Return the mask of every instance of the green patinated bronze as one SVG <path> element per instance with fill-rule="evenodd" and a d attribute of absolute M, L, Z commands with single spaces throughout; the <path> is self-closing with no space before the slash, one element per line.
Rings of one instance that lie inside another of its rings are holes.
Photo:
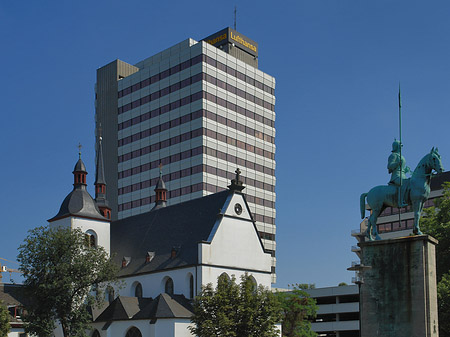
<path fill-rule="evenodd" d="M 391 160 L 392 162 L 397 161 L 397 167 L 392 173 L 390 184 L 377 186 L 373 188 L 367 193 L 363 193 L 360 198 L 360 205 L 361 217 L 365 218 L 365 201 L 367 196 L 367 202 L 372 211 L 369 218 L 366 236 L 372 241 L 373 239 L 380 240 L 376 225 L 379 214 L 388 206 L 396 207 L 408 205 L 412 205 L 414 216 L 414 233 L 418 235 L 423 234 L 420 230 L 419 223 L 420 216 L 425 202 L 428 198 L 430 193 L 430 183 L 433 170 L 439 173 L 443 172 L 443 168 L 440 156 L 437 149 L 433 148 L 430 152 L 423 157 L 412 174 L 412 177 L 407 179 L 404 175 L 407 170 L 400 152 L 398 153 L 399 158 Z M 397 147 L 401 147 L 400 141 Z M 401 181 L 399 185 L 396 181 Z M 401 193 L 401 201 L 399 199 Z M 392 152 L 394 153 L 394 147 Z M 390 156 L 389 162 L 391 162 Z"/>

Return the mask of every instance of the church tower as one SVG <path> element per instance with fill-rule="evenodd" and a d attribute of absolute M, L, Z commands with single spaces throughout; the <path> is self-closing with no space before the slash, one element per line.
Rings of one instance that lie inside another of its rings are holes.
<path fill-rule="evenodd" d="M 74 179 L 73 189 L 66 197 L 62 203 L 58 214 L 52 218 L 48 220 L 51 228 L 62 227 L 67 227 L 72 229 L 79 228 L 86 236 L 90 246 L 103 246 L 107 252 L 110 253 L 110 220 L 102 215 L 101 211 L 97 204 L 88 192 L 86 188 L 86 181 L 87 171 L 84 163 L 81 158 L 81 152 L 79 152 L 79 158 L 73 171 Z M 106 198 L 101 205 L 107 207 Z M 105 189 L 106 183 L 102 184 L 98 184 Z"/>
<path fill-rule="evenodd" d="M 99 209 L 101 214 L 107 219 L 111 219 L 111 209 L 106 198 L 106 182 L 105 178 L 103 158 L 102 143 L 102 139 L 101 134 L 99 137 L 97 155 L 96 169 L 95 190 L 95 201 Z"/>

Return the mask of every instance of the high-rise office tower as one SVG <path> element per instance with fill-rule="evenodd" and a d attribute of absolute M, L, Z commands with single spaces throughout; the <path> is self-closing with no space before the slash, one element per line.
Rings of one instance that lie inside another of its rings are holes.
<path fill-rule="evenodd" d="M 248 201 L 266 250 L 272 252 L 274 271 L 275 263 L 275 126 L 274 97 L 275 79 L 258 69 L 258 43 L 230 28 L 226 28 L 198 42 L 190 38 L 134 65 L 116 60 L 98 69 L 96 88 L 96 130 L 101 129 L 106 180 L 108 184 L 107 198 L 111 206 L 113 219 L 120 219 L 149 211 L 153 206 L 155 196 L 154 189 L 161 170 L 168 192 L 168 205 L 196 198 L 225 189 L 230 179 L 234 177 L 236 168 L 240 169 Z"/>

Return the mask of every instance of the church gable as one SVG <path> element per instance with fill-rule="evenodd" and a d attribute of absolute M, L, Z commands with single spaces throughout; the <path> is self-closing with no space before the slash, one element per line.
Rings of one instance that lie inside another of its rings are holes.
<path fill-rule="evenodd" d="M 210 235 L 207 241 L 199 244 L 199 263 L 211 266 L 219 266 L 234 269 L 246 269 L 266 273 L 270 273 L 271 267 L 271 258 L 269 254 L 265 252 L 250 211 L 244 197 L 241 193 L 231 193 L 224 205 L 222 212 L 223 216 L 217 220 L 213 230 Z"/>

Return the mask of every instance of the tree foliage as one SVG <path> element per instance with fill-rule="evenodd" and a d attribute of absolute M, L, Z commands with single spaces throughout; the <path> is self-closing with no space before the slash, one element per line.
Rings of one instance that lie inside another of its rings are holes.
<path fill-rule="evenodd" d="M 432 236 L 437 239 L 439 243 L 436 248 L 436 266 L 438 301 L 439 329 L 440 336 L 450 336 L 450 183 L 446 181 L 443 185 L 443 196 L 435 200 L 435 206 L 430 208 L 424 209 L 424 216 L 420 221 L 423 232 Z"/>
<path fill-rule="evenodd" d="M 8 310 L 6 306 L 4 306 L 3 302 L 0 301 L 0 337 L 7 337 L 10 330 L 10 325 L 9 321 L 10 317 Z"/>
<path fill-rule="evenodd" d="M 305 289 L 314 289 L 315 285 L 299 284 L 293 285 L 293 290 L 288 292 L 277 292 L 276 295 L 281 304 L 282 312 L 282 336 L 291 337 L 313 337 L 318 335 L 311 329 L 310 319 L 315 318 L 317 309 L 316 301 L 309 296 Z"/>
<path fill-rule="evenodd" d="M 84 234 L 79 229 L 71 230 L 67 228 L 50 229 L 46 227 L 40 227 L 30 231 L 24 242 L 19 248 L 18 260 L 21 264 L 19 269 L 23 274 L 25 295 L 30 298 L 24 318 L 26 331 L 39 336 L 52 336 L 56 320 L 61 324 L 64 336 L 85 336 L 85 331 L 89 326 L 91 319 L 89 312 L 89 306 L 99 304 L 103 299 L 103 293 L 106 283 L 115 279 L 118 269 L 112 262 L 104 248 L 87 247 Z"/>
<path fill-rule="evenodd" d="M 190 329 L 193 334 L 199 337 L 211 337 L 215 336 L 228 337 L 274 337 L 278 335 L 278 330 L 274 325 L 280 321 L 280 307 L 275 295 L 262 286 L 256 287 L 251 276 L 246 274 L 241 277 L 241 282 L 238 286 L 234 277 L 230 279 L 225 275 L 221 275 L 218 279 L 217 287 L 214 289 L 212 284 L 203 287 L 201 293 L 194 299 L 194 314 L 191 321 L 196 325 Z"/>

